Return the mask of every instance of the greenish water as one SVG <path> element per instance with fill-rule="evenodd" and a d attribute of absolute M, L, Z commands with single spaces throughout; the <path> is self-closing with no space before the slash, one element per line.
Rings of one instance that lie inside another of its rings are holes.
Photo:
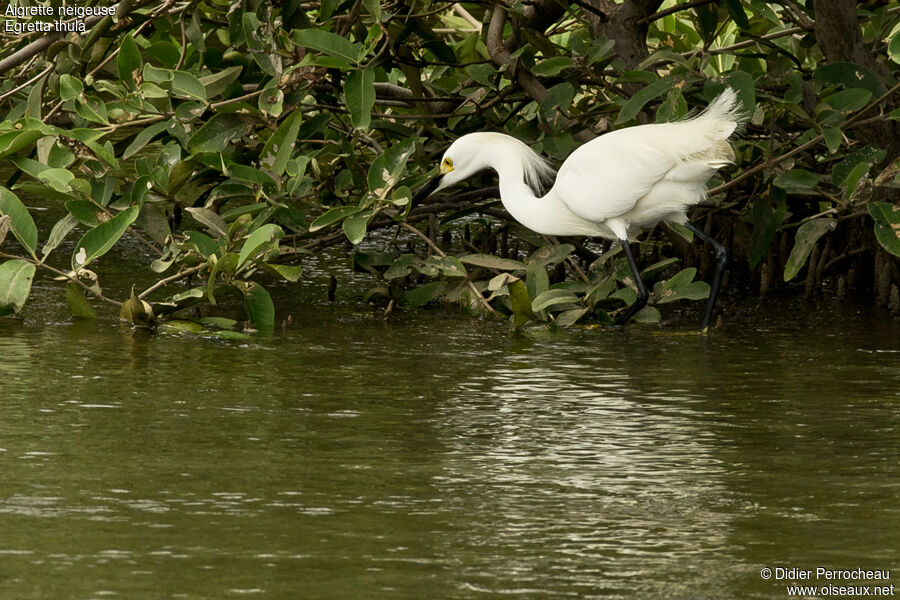
<path fill-rule="evenodd" d="M 247 341 L 220 341 L 185 335 L 134 332 L 110 319 L 75 324 L 65 317 L 60 292 L 38 289 L 21 319 L 0 319 L 0 599 L 160 598 L 785 598 L 787 582 L 761 578 L 762 567 L 895 569 L 892 583 L 900 585 L 900 418 L 900 323 L 883 315 L 825 308 L 812 317 L 804 304 L 740 311 L 708 338 L 649 327 L 513 335 L 505 325 L 442 313 L 395 313 L 389 321 L 357 304 L 348 290 L 333 307 L 316 303 L 324 283 L 313 280 L 293 310 L 293 327 Z"/>

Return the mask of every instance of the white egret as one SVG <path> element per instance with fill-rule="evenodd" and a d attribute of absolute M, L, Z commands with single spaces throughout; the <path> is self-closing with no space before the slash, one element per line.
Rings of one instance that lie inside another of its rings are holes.
<path fill-rule="evenodd" d="M 735 155 L 728 141 L 741 122 L 742 113 L 735 91 L 727 88 L 696 116 L 676 122 L 635 126 L 607 133 L 577 148 L 563 163 L 549 192 L 539 197 L 543 180 L 553 177 L 553 170 L 545 160 L 521 141 L 502 133 L 480 132 L 464 135 L 452 143 L 443 156 L 438 174 L 418 192 L 413 200 L 414 205 L 436 191 L 455 184 L 484 169 L 494 169 L 498 175 L 501 202 L 513 218 L 536 233 L 548 235 L 596 236 L 619 241 L 632 271 L 638 295 L 637 300 L 617 317 L 617 323 L 624 323 L 646 305 L 649 294 L 641 278 L 629 244 L 635 235 L 664 221 L 684 225 L 715 250 L 715 270 L 701 330 L 708 327 L 727 260 L 726 248 L 687 220 L 686 209 L 706 199 L 706 183 L 717 169 L 733 163 Z"/>

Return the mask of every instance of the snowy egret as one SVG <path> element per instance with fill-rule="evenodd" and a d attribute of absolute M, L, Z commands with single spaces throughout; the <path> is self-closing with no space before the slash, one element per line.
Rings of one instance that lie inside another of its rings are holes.
<path fill-rule="evenodd" d="M 634 259 L 629 241 L 637 234 L 663 221 L 684 225 L 714 250 L 715 269 L 701 330 L 708 327 L 727 261 L 727 249 L 687 220 L 686 209 L 706 198 L 706 183 L 717 169 L 733 163 L 735 155 L 728 141 L 743 118 L 735 91 L 728 87 L 696 116 L 676 122 L 635 126 L 607 133 L 577 148 L 563 163 L 549 192 L 539 197 L 543 181 L 551 179 L 554 171 L 545 160 L 521 141 L 502 133 L 480 132 L 464 135 L 452 143 L 443 156 L 437 176 L 427 182 L 413 199 L 413 206 L 436 191 L 458 183 L 481 170 L 492 169 L 498 173 L 501 202 L 513 218 L 534 232 L 547 235 L 597 236 L 619 241 L 632 271 L 638 296 L 636 301 L 618 316 L 617 323 L 624 323 L 645 306 L 649 296 Z"/>

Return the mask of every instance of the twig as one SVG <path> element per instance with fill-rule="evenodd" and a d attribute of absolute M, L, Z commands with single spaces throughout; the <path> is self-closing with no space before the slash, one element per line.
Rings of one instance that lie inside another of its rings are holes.
<path fill-rule="evenodd" d="M 158 281 L 158 282 L 145 290 L 138 295 L 138 298 L 142 299 L 151 293 L 173 282 L 189 276 L 201 271 L 207 267 L 206 263 L 185 269 L 176 274 Z"/>
<path fill-rule="evenodd" d="M 41 78 L 46 75 L 54 69 L 56 65 L 51 63 L 45 70 L 40 73 L 19 86 L 1 95 L 0 96 L 0 101 L 4 100 L 9 97 L 39 80 Z"/>
<path fill-rule="evenodd" d="M 454 12 L 455 12 L 465 20 L 480 34 L 482 31 L 482 23 L 476 19 L 464 8 L 459 4 L 454 4 L 453 7 Z"/>

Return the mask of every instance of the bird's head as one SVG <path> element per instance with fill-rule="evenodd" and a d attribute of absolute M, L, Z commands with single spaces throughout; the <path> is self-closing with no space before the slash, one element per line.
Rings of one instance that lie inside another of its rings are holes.
<path fill-rule="evenodd" d="M 438 174 L 428 181 L 415 195 L 412 201 L 413 208 L 433 193 L 439 190 L 459 183 L 478 172 L 490 166 L 488 160 L 491 155 L 489 147 L 492 135 L 501 135 L 482 132 L 464 135 L 453 142 L 443 155 L 438 168 Z"/>

